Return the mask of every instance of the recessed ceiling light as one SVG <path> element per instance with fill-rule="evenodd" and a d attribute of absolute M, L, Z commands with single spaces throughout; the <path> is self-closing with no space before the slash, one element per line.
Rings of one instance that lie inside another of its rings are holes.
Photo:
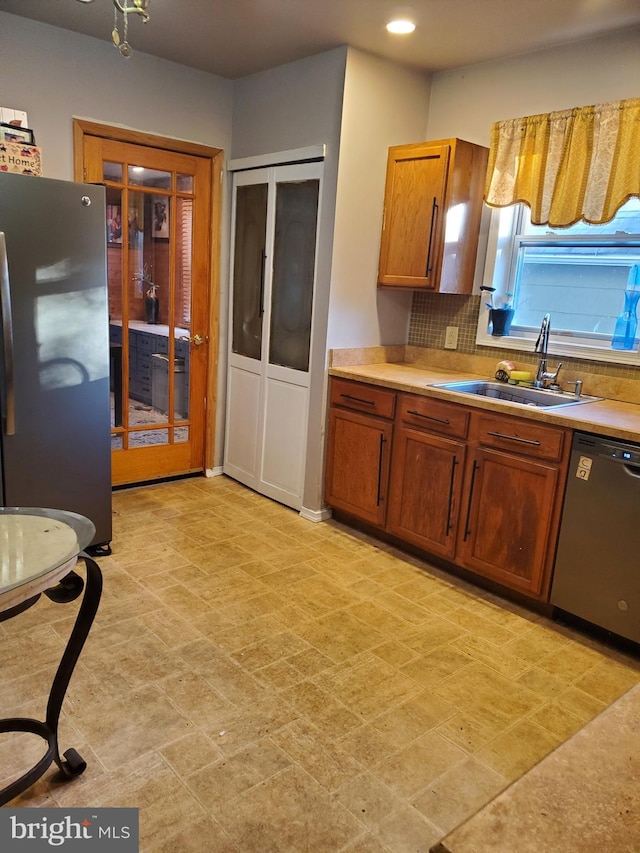
<path fill-rule="evenodd" d="M 416 27 L 415 23 L 407 19 L 399 19 L 388 22 L 386 28 L 389 32 L 395 34 L 408 34 L 413 32 Z"/>

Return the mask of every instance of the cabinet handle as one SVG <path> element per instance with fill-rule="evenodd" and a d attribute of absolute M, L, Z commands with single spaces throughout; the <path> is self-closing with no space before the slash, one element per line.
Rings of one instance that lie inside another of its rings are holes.
<path fill-rule="evenodd" d="M 438 209 L 437 198 L 434 196 L 432 207 L 432 216 L 430 225 L 430 229 L 428 249 L 425 277 L 428 277 L 431 271 L 431 260 L 434 226 Z"/>
<path fill-rule="evenodd" d="M 383 499 L 380 492 L 381 487 L 382 475 L 382 467 L 384 444 L 386 440 L 383 434 L 381 432 L 380 436 L 379 459 L 378 479 L 377 488 L 377 505 L 379 506 Z"/>
<path fill-rule="evenodd" d="M 450 425 L 450 420 L 446 418 L 440 418 L 422 413 L 415 410 L 407 410 L 407 414 L 422 418 L 429 420 L 447 425 Z"/>
<path fill-rule="evenodd" d="M 263 249 L 261 255 L 261 270 L 260 277 L 259 300 L 259 317 L 262 317 L 264 314 L 264 291 L 265 275 L 266 253 Z"/>
<path fill-rule="evenodd" d="M 357 397 L 347 393 L 342 393 L 339 395 L 345 399 L 364 404 L 372 406 L 375 406 L 375 401 L 369 400 L 362 398 Z"/>
<path fill-rule="evenodd" d="M 527 439 L 505 434 L 500 433 L 496 432 L 488 431 L 487 434 L 493 437 L 527 444 L 536 446 L 540 446 L 540 441 Z"/>
<path fill-rule="evenodd" d="M 455 470 L 458 463 L 455 455 L 452 462 L 452 464 L 449 493 L 447 518 L 446 529 L 446 535 L 448 535 L 452 528 L 451 516 L 453 497 L 455 474 Z"/>
<path fill-rule="evenodd" d="M 473 465 L 471 482 L 466 516 L 465 523 L 465 529 L 463 541 L 466 541 L 471 531 L 469 527 L 471 508 L 473 496 L 476 473 L 479 468 L 479 462 L 474 461 Z"/>

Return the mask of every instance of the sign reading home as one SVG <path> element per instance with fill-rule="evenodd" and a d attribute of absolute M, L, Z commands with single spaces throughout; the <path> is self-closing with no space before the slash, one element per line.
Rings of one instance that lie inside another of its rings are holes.
<path fill-rule="evenodd" d="M 131 808 L 66 809 L 62 808 L 28 808 L 0 809 L 0 850 L 7 853 L 41 853 L 59 850 L 65 853 L 134 853 L 139 852 L 139 809 Z"/>
<path fill-rule="evenodd" d="M 42 176 L 42 166 L 41 149 L 36 146 L 27 145 L 0 140 L 0 171 L 38 176 Z"/>

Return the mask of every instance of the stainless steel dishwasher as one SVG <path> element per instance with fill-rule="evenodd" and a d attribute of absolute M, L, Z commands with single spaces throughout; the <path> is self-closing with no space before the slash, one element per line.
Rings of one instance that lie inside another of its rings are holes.
<path fill-rule="evenodd" d="M 640 642 L 640 445 L 576 432 L 573 443 L 551 593 L 551 604 L 565 611 L 632 641 Z"/>

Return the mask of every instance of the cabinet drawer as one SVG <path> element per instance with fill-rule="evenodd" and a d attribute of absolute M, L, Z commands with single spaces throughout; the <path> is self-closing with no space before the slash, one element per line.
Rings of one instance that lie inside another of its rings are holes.
<path fill-rule="evenodd" d="M 477 441 L 482 446 L 495 448 L 528 456 L 555 461 L 561 461 L 567 438 L 567 431 L 533 421 L 484 414 L 477 416 L 474 430 Z"/>
<path fill-rule="evenodd" d="M 169 347 L 169 341 L 167 337 L 156 335 L 153 340 L 153 352 L 158 353 L 167 354 Z"/>
<path fill-rule="evenodd" d="M 151 353 L 153 350 L 154 340 L 154 336 L 150 334 L 142 333 L 137 334 L 137 347 L 139 351 Z"/>
<path fill-rule="evenodd" d="M 330 405 L 343 407 L 389 419 L 394 418 L 396 398 L 395 392 L 374 386 L 342 379 L 331 379 Z"/>
<path fill-rule="evenodd" d="M 449 403 L 426 397 L 402 394 L 399 403 L 401 420 L 405 423 L 417 427 L 465 439 L 467 435 L 470 414 L 463 406 Z"/>

